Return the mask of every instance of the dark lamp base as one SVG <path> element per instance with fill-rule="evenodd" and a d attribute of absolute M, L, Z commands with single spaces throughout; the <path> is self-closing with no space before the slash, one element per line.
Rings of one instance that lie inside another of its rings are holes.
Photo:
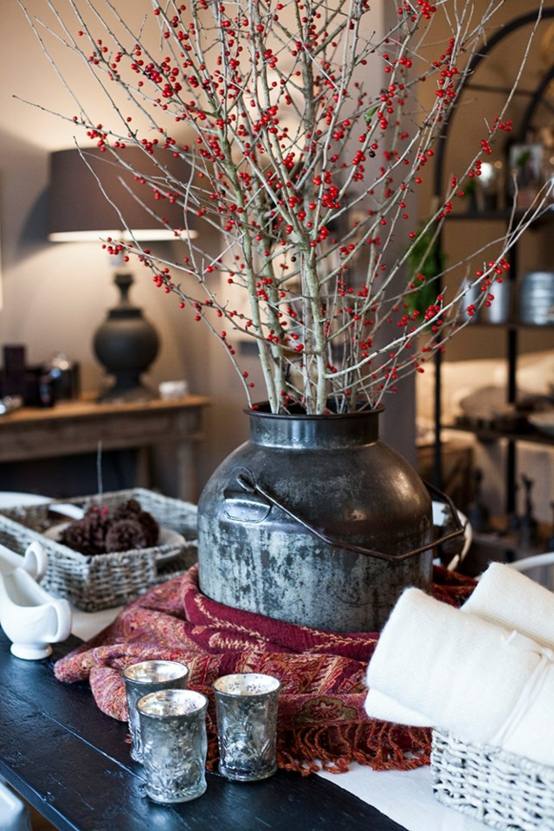
<path fill-rule="evenodd" d="M 111 387 L 101 394 L 98 400 L 102 402 L 145 402 L 157 396 L 141 383 L 141 374 L 146 372 L 158 354 L 159 346 L 159 339 L 155 329 L 144 316 L 142 310 L 131 303 L 129 297 L 129 291 L 133 282 L 132 275 L 125 273 L 117 273 L 114 281 L 119 293 L 119 303 L 109 311 L 106 318 L 96 331 L 94 338 L 94 349 L 96 356 L 107 372 L 115 381 Z"/>

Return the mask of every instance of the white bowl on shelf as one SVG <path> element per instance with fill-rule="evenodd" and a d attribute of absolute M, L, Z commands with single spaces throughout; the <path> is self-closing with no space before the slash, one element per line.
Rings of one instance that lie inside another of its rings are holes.
<path fill-rule="evenodd" d="M 527 417 L 530 424 L 542 433 L 549 436 L 554 437 L 554 410 L 531 414 Z"/>

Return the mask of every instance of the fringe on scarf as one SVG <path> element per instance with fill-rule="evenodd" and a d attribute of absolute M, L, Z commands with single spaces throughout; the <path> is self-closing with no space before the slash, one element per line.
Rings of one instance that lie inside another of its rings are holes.
<path fill-rule="evenodd" d="M 414 728 L 373 720 L 364 723 L 355 722 L 350 724 L 316 726 L 280 729 L 278 733 L 277 756 L 277 768 L 308 776 L 322 770 L 336 774 L 348 772 L 353 761 L 377 771 L 397 770 L 408 771 L 430 763 L 431 731 L 426 728 Z M 218 759 L 217 735 L 213 725 L 209 725 L 207 768 L 212 771 L 217 769 Z"/>

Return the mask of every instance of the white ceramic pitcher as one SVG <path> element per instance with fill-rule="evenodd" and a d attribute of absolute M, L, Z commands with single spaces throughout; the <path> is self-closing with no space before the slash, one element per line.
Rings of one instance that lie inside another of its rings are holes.
<path fill-rule="evenodd" d="M 70 605 L 66 600 L 54 598 L 35 582 L 28 572 L 22 568 L 18 568 L 7 574 L 0 574 L 0 624 L 6 635 L 12 642 L 11 651 L 16 657 L 28 660 L 35 660 L 47 657 L 52 653 L 50 644 L 64 640 L 70 635 L 72 618 Z"/>
<path fill-rule="evenodd" d="M 46 552 L 41 544 L 35 541 L 26 548 L 24 556 L 15 553 L 3 545 L 0 545 L 0 574 L 7 574 L 21 567 L 31 575 L 35 580 L 40 581 L 46 572 L 48 563 Z"/>

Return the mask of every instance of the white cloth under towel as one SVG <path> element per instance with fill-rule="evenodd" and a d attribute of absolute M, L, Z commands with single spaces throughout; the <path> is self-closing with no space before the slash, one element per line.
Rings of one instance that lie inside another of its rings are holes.
<path fill-rule="evenodd" d="M 470 742 L 497 745 L 545 764 L 554 765 L 554 654 L 520 633 L 508 630 L 433 599 L 417 589 L 407 589 L 397 603 L 382 633 L 368 669 L 368 685 L 425 718 L 427 723 L 449 731 Z M 541 723 L 545 729 L 536 732 Z"/>
<path fill-rule="evenodd" d="M 531 638 L 544 646 L 554 650 L 554 594 L 509 566 L 499 563 L 492 563 L 481 577 L 477 586 L 461 609 L 511 630 L 514 629 Z M 370 688 L 365 705 L 368 715 L 381 720 L 416 726 L 432 726 L 431 722 L 419 713 L 399 704 L 396 700 L 374 688 Z"/>

